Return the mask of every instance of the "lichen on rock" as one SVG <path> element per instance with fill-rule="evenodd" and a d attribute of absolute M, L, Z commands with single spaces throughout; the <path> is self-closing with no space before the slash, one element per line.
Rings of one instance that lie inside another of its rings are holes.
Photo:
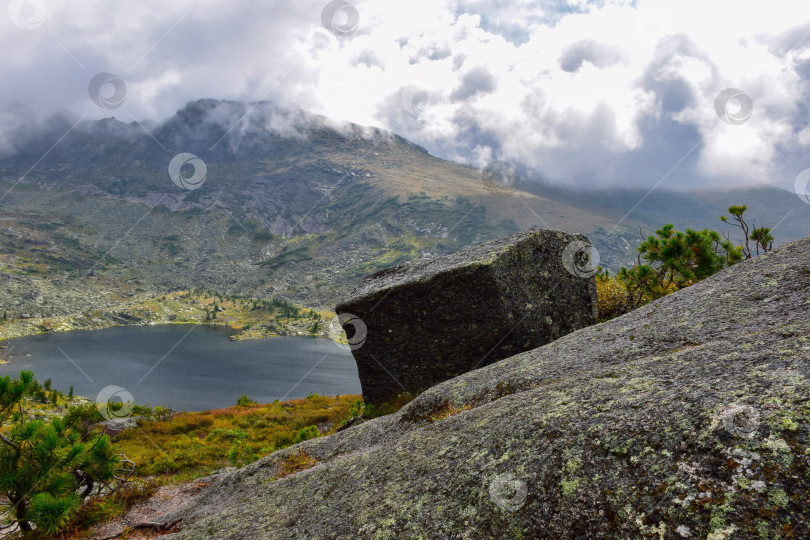
<path fill-rule="evenodd" d="M 181 531 L 171 538 L 372 538 L 806 538 L 810 491 L 810 238 L 739 264 L 708 279 L 616 319 L 579 330 L 546 345 L 468 373 L 430 388 L 396 413 L 274 453 L 242 469 L 220 476 L 187 506 L 158 519 L 184 518 Z M 279 479 L 280 468 L 292 454 L 304 452 L 318 464 Z M 756 300 L 769 281 L 771 302 Z M 434 414 L 452 408 L 456 415 Z"/>

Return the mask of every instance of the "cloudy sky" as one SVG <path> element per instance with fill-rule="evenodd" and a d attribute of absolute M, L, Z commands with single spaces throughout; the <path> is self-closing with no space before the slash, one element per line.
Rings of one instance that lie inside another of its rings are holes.
<path fill-rule="evenodd" d="M 166 119 L 187 102 L 201 98 L 273 101 L 338 119 L 390 129 L 429 149 L 434 155 L 481 165 L 496 159 L 522 165 L 546 181 L 583 186 L 725 187 L 766 182 L 792 190 L 798 173 L 810 167 L 810 86 L 810 16 L 793 0 L 734 1 L 716 0 L 637 1 L 529 0 L 375 0 L 347 2 L 229 0 L 121 0 L 12 0 L 0 18 L 0 145 L 12 142 L 14 127 L 62 113 L 89 120 L 113 116 L 122 121 Z"/>

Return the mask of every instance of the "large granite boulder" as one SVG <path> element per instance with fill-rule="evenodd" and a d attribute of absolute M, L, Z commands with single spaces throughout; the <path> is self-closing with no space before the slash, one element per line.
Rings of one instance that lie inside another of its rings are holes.
<path fill-rule="evenodd" d="M 366 277 L 350 295 L 336 307 L 356 359 L 365 402 L 380 404 L 403 392 L 418 393 L 443 381 L 518 353 L 538 347 L 595 322 L 597 315 L 596 287 L 590 260 L 590 247 L 585 237 L 552 230 L 533 229 L 466 249 L 455 254 L 425 262 L 394 267 Z"/>
<path fill-rule="evenodd" d="M 233 473 L 221 475 L 184 506 L 151 520 L 162 521 L 183 518 L 181 532 L 166 539 L 457 539 L 694 539 L 807 538 L 810 503 L 810 238 L 741 263 L 717 275 L 618 318 L 571 333 L 554 342 L 440 384 L 424 392 L 398 412 L 276 452 Z"/>

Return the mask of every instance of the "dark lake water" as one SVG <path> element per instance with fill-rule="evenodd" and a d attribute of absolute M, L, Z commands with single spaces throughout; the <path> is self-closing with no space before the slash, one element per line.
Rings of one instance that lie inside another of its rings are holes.
<path fill-rule="evenodd" d="M 32 370 L 40 383 L 51 377 L 54 388 L 66 393 L 72 384 L 76 394 L 95 399 L 106 386 L 119 386 L 130 393 L 135 403 L 167 406 L 177 410 L 196 411 L 235 405 L 237 398 L 244 393 L 260 403 L 304 397 L 309 394 L 334 395 L 360 394 L 361 390 L 356 365 L 349 351 L 324 338 L 286 337 L 244 341 L 229 341 L 231 330 L 221 327 L 182 325 L 163 325 L 138 327 L 118 327 L 99 330 L 68 332 L 18 338 L 1 342 L 7 348 L 1 352 L 8 362 L 0 365 L 0 375 L 18 376 L 21 370 Z"/>

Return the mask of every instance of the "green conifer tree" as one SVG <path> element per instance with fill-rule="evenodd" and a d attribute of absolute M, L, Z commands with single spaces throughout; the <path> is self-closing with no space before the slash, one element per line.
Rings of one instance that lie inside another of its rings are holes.
<path fill-rule="evenodd" d="M 97 435 L 84 442 L 72 422 L 56 417 L 47 422 L 27 419 L 23 406 L 24 396 L 33 389 L 34 375 L 29 371 L 21 371 L 19 379 L 13 380 L 7 376 L 0 378 L 0 424 L 9 426 L 0 436 L 0 489 L 9 502 L 1 510 L 17 523 L 22 531 L 30 531 L 34 528 L 52 536 L 65 526 L 86 497 L 100 484 L 107 484 L 113 480 L 118 462 L 115 450 L 106 435 Z"/>

